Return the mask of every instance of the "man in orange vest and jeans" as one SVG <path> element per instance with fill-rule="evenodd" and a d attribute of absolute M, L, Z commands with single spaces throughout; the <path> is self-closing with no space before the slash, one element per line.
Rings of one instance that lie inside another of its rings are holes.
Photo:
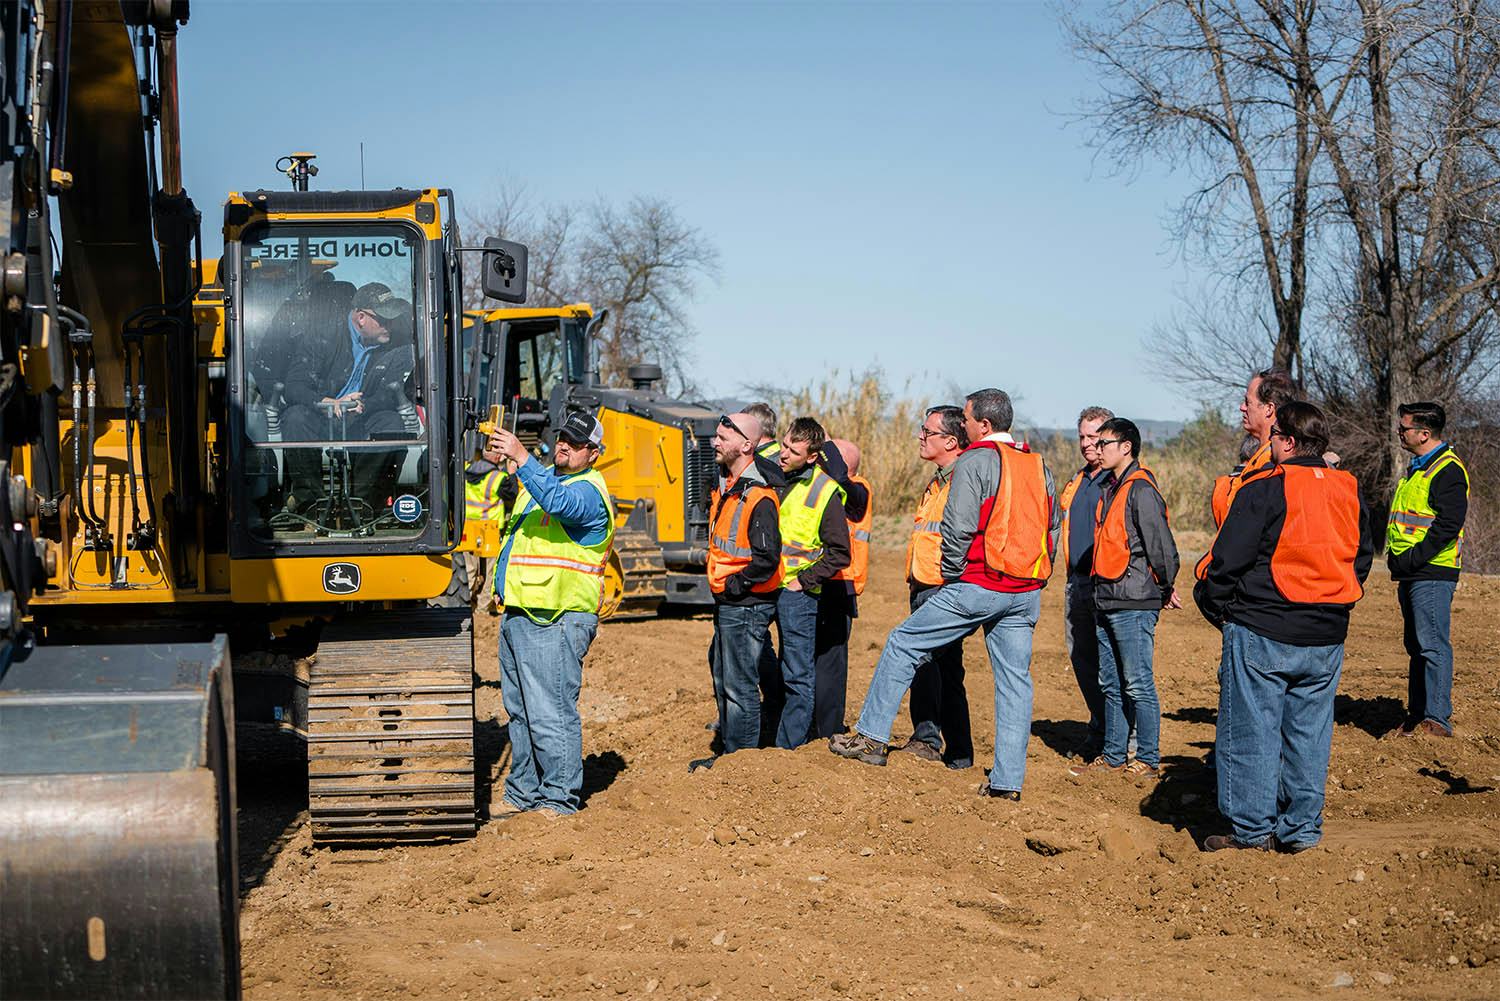
<path fill-rule="evenodd" d="M 1101 754 L 1088 763 L 1078 762 L 1068 768 L 1074 776 L 1090 772 L 1123 773 L 1132 778 L 1156 779 L 1160 765 L 1160 709 L 1154 678 L 1154 631 L 1162 608 L 1181 608 L 1173 583 L 1180 566 L 1165 503 L 1150 472 L 1140 465 L 1140 430 L 1131 420 L 1113 417 L 1100 425 L 1097 445 L 1102 467 L 1110 473 L 1106 489 L 1098 504 L 1097 527 L 1092 547 L 1092 573 L 1099 669 L 1098 681 L 1103 698 L 1104 742 Z M 1127 737 L 1133 723 L 1137 737 L 1136 760 L 1127 762 Z"/>
<path fill-rule="evenodd" d="M 891 725 L 919 664 L 938 650 L 983 628 L 993 671 L 996 726 L 994 763 L 980 794 L 1018 802 L 1024 777 L 1033 695 L 1030 667 L 1033 632 L 1040 613 L 1040 590 L 1048 579 L 1059 517 L 1052 478 L 1040 456 L 1009 435 L 1014 412 L 1009 396 L 996 388 L 971 393 L 965 400 L 966 430 L 972 443 L 955 464 L 941 525 L 943 587 L 889 635 L 853 733 L 832 738 L 829 747 L 836 754 L 874 764 L 885 764 Z"/>
<path fill-rule="evenodd" d="M 1329 466 L 1322 457 L 1329 444 L 1327 423 L 1319 408 L 1301 401 L 1280 405 L 1270 436 L 1274 469 L 1242 485 L 1210 550 L 1207 570 L 1193 591 L 1199 609 L 1223 634 L 1216 746 L 1219 810 L 1231 825 L 1231 833 L 1206 838 L 1205 850 L 1278 848 L 1295 853 L 1321 840 L 1323 807 L 1338 685 L 1350 613 L 1370 569 L 1374 548 L 1356 478 Z"/>
<path fill-rule="evenodd" d="M 910 589 L 910 609 L 913 613 L 941 589 L 941 521 L 951 485 L 953 466 L 969 443 L 962 409 L 953 405 L 928 408 L 918 437 L 920 457 L 937 467 L 918 504 L 906 555 L 906 576 Z M 909 706 L 914 735 L 895 751 L 908 751 L 926 760 L 940 761 L 957 770 L 973 765 L 973 749 L 969 708 L 964 684 L 963 645 L 960 639 L 938 650 L 917 667 L 910 687 Z"/>
<path fill-rule="evenodd" d="M 739 413 L 720 418 L 714 441 L 715 455 L 723 474 L 720 486 L 714 490 L 711 501 L 708 564 L 709 585 L 715 599 L 715 621 L 710 660 L 718 718 L 718 741 L 724 754 L 759 745 L 761 722 L 758 661 L 770 643 L 770 625 L 781 589 L 781 548 L 778 495 L 767 484 L 755 461 L 756 417 Z"/>

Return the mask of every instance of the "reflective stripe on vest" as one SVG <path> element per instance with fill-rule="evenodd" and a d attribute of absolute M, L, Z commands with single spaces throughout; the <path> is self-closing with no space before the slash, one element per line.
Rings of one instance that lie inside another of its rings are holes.
<path fill-rule="evenodd" d="M 713 516 L 707 567 L 710 589 L 715 594 L 723 593 L 728 578 L 742 571 L 749 565 L 753 552 L 748 536 L 750 519 L 747 515 L 765 498 L 777 503 L 776 492 L 765 485 L 757 485 L 725 499 L 717 488 L 712 493 L 710 510 Z M 779 560 L 771 578 L 749 588 L 754 593 L 767 593 L 779 589 L 783 579 Z"/>
<path fill-rule="evenodd" d="M 1358 484 L 1353 474 L 1330 468 L 1282 464 L 1275 469 L 1282 479 L 1286 502 L 1286 516 L 1270 562 L 1271 577 L 1279 593 L 1288 601 L 1301 604 L 1353 604 L 1364 594 L 1353 569 L 1360 538 Z"/>
<path fill-rule="evenodd" d="M 1125 517 L 1129 494 L 1136 482 L 1145 482 L 1157 490 L 1154 474 L 1146 467 L 1138 467 L 1121 482 L 1110 500 L 1108 509 L 1104 510 L 1104 498 L 1100 498 L 1097 506 L 1096 526 L 1093 552 L 1092 575 L 1106 581 L 1118 581 L 1128 570 L 1132 555 Z"/>
<path fill-rule="evenodd" d="M 1018 580 L 1045 581 L 1052 571 L 1051 497 L 1047 488 L 1047 475 L 1041 455 L 1006 443 L 981 440 L 970 447 L 992 448 L 1001 462 L 1000 486 L 991 506 L 988 521 L 982 526 L 985 563 L 987 570 Z"/>
<path fill-rule="evenodd" d="M 1464 474 L 1467 495 L 1470 479 L 1466 467 L 1450 447 L 1448 451 L 1426 467 L 1404 477 L 1396 488 L 1388 521 L 1386 539 L 1388 551 L 1393 555 L 1405 552 L 1423 540 L 1436 518 L 1436 511 L 1431 507 L 1430 496 L 1431 482 L 1438 472 L 1450 465 L 1457 465 Z M 1427 564 L 1457 569 L 1462 567 L 1461 550 L 1464 533 L 1462 526 L 1457 537 Z"/>
<path fill-rule="evenodd" d="M 851 473 L 850 480 L 865 487 L 867 494 L 867 505 L 863 518 L 856 522 L 849 522 L 850 534 L 850 566 L 839 570 L 834 578 L 850 582 L 856 595 L 862 594 L 866 585 L 868 573 L 870 531 L 873 521 L 874 508 L 872 491 L 869 482 Z"/>
<path fill-rule="evenodd" d="M 1059 535 L 1060 556 L 1058 561 L 1066 568 L 1071 567 L 1070 554 L 1070 540 L 1071 504 L 1085 476 L 1085 469 L 1080 469 L 1064 487 L 1059 496 L 1059 503 L 1061 511 L 1061 521 Z"/>
<path fill-rule="evenodd" d="M 951 477 L 943 480 L 934 475 L 919 501 L 915 514 L 913 531 L 908 543 L 906 559 L 906 576 L 908 581 L 933 586 L 942 585 L 941 564 L 941 519 L 951 487 Z"/>
<path fill-rule="evenodd" d="M 574 541 L 558 521 L 540 509 L 522 483 L 517 497 L 508 548 L 502 592 L 505 607 L 522 611 L 538 622 L 553 621 L 565 611 L 598 613 L 603 603 L 605 574 L 614 535 L 614 510 L 604 478 L 595 468 L 565 477 L 566 482 L 586 482 L 600 493 L 608 513 L 608 528 L 602 541 L 587 546 Z M 549 618 L 536 613 L 550 613 Z"/>
<path fill-rule="evenodd" d="M 833 479 L 820 469 L 815 468 L 812 476 L 805 476 L 792 483 L 780 503 L 780 521 L 784 575 L 788 579 L 797 577 L 811 564 L 821 558 L 824 551 L 820 528 L 823 515 L 835 492 L 842 498 L 843 490 Z"/>
<path fill-rule="evenodd" d="M 1226 518 L 1235 498 L 1245 484 L 1274 472 L 1275 468 L 1270 459 L 1270 446 L 1268 441 L 1259 448 L 1245 464 L 1238 474 L 1230 475 L 1222 505 L 1223 517 Z M 1202 581 L 1205 577 L 1211 560 L 1212 542 L 1209 549 L 1194 567 L 1194 577 Z M 1216 515 L 1216 541 L 1218 528 L 1222 527 L 1223 520 Z M 1211 496 L 1211 508 L 1214 508 L 1214 501 Z"/>

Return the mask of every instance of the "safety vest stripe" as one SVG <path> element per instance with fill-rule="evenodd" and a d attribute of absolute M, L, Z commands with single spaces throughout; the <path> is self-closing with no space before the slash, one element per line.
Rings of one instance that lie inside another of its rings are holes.
<path fill-rule="evenodd" d="M 593 575 L 602 575 L 606 572 L 604 564 L 590 564 L 554 556 L 534 556 L 522 554 L 517 554 L 510 557 L 509 563 L 515 565 L 550 567 L 572 570 Z"/>
<path fill-rule="evenodd" d="M 749 547 L 740 547 L 718 536 L 713 536 L 712 542 L 715 547 L 727 555 L 735 557 L 748 558 L 753 555 L 753 549 Z"/>
<path fill-rule="evenodd" d="M 819 470 L 814 475 L 810 488 L 804 501 L 804 506 L 808 508 L 817 508 L 826 492 L 834 486 L 834 481 Z"/>
<path fill-rule="evenodd" d="M 933 533 L 940 533 L 941 525 L 941 521 L 929 521 L 925 522 L 918 522 L 916 526 L 917 531 Z"/>
<path fill-rule="evenodd" d="M 1389 517 L 1389 523 L 1409 525 L 1420 527 L 1430 527 L 1436 520 L 1435 516 L 1428 516 L 1406 511 L 1392 511 Z"/>
<path fill-rule="evenodd" d="M 871 537 L 870 531 L 865 529 L 854 529 L 851 534 L 853 539 L 860 541 L 869 541 Z"/>

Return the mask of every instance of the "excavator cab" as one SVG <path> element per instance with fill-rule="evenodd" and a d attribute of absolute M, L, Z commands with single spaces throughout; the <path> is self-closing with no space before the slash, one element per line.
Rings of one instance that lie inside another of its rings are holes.
<path fill-rule="evenodd" d="M 398 190 L 386 192 L 253 192 L 227 202 L 224 280 L 229 371 L 233 556 L 439 554 L 452 550 L 462 515 L 458 440 L 468 416 L 462 396 L 458 248 L 443 192 Z"/>

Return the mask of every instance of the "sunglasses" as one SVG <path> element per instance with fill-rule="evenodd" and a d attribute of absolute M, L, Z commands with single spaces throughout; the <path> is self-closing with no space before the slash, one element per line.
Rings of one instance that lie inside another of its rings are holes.
<path fill-rule="evenodd" d="M 1270 437 L 1276 437 L 1285 440 L 1292 440 L 1294 436 L 1288 434 L 1278 427 L 1273 425 L 1271 428 L 1269 433 Z"/>
<path fill-rule="evenodd" d="M 1126 439 L 1111 439 L 1099 438 L 1094 443 L 1097 447 L 1102 448 L 1107 445 L 1124 443 Z"/>
<path fill-rule="evenodd" d="M 751 439 L 740 429 L 734 423 L 727 415 L 722 415 L 719 419 L 719 425 L 733 431 L 748 442 Z"/>
<path fill-rule="evenodd" d="M 1396 427 L 1396 433 L 1399 435 L 1403 435 L 1408 432 L 1425 430 L 1427 429 L 1416 426 L 1402 425 L 1398 423 Z"/>

